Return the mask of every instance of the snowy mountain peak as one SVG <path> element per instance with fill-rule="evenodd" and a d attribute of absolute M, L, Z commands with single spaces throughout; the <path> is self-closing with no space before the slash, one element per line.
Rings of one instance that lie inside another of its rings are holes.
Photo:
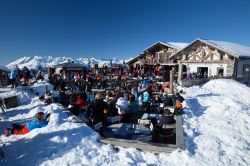
<path fill-rule="evenodd" d="M 17 65 L 18 65 L 19 68 L 24 68 L 22 67 L 26 66 L 30 69 L 35 69 L 39 67 L 39 66 L 46 67 L 57 65 L 63 63 L 68 62 L 68 60 L 73 61 L 76 63 L 81 64 L 85 66 L 88 66 L 90 60 L 90 65 L 92 66 L 95 64 L 104 65 L 102 64 L 106 63 L 106 65 L 110 65 L 110 60 L 112 59 L 112 63 L 115 64 L 123 64 L 123 61 L 125 60 L 119 60 L 118 58 L 98 58 L 100 59 L 92 58 L 78 58 L 62 57 L 58 57 L 44 56 L 46 57 L 39 56 L 35 55 L 37 56 L 30 57 L 26 57 L 26 56 L 13 61 L 7 65 L 5 66 L 11 69 Z"/>

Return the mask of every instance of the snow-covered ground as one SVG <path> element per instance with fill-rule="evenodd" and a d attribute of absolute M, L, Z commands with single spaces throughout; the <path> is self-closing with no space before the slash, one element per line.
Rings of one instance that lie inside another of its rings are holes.
<path fill-rule="evenodd" d="M 12 122 L 19 123 L 26 123 L 37 111 L 52 112 L 49 125 L 43 128 L 32 130 L 29 134 L 23 135 L 6 137 L 2 134 L 0 138 L 7 145 L 2 147 L 5 152 L 6 157 L 0 161 L 0 165 L 64 165 L 142 165 L 163 165 L 161 166 L 171 165 L 250 165 L 250 89 L 234 80 L 219 79 L 210 81 L 201 87 L 197 86 L 185 89 L 185 115 L 183 115 L 184 123 L 185 141 L 187 149 L 184 151 L 178 149 L 170 154 L 163 153 L 158 155 L 149 152 L 145 153 L 132 148 L 122 148 L 118 151 L 114 150 L 111 145 L 103 145 L 97 141 L 99 135 L 90 128 L 84 124 L 73 123 L 69 117 L 63 112 L 61 107 L 55 104 L 44 106 L 32 92 L 25 92 L 20 89 L 10 92 L 6 89 L 7 92 L 0 93 L 0 96 L 17 93 L 23 100 L 24 105 L 18 107 L 10 110 L 4 114 L 0 114 L 1 121 L 0 122 L 1 129 L 10 126 Z M 35 85 L 34 90 L 44 94 L 43 88 L 45 83 L 42 82 Z M 5 89 L 0 89 L 1 92 Z"/>

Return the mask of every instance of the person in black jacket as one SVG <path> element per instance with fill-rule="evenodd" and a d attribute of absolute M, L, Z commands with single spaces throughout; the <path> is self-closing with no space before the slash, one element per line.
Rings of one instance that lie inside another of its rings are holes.
<path fill-rule="evenodd" d="M 184 100 L 184 97 L 179 94 L 181 93 L 176 93 L 174 97 L 176 103 L 177 100 L 181 102 L 181 104 Z"/>
<path fill-rule="evenodd" d="M 161 127 L 165 124 L 169 124 L 167 125 L 171 124 L 175 124 L 176 122 L 173 115 L 171 113 L 169 109 L 165 109 L 162 116 L 160 118 L 159 123 L 156 124 L 160 127 Z"/>
<path fill-rule="evenodd" d="M 103 100 L 101 95 L 99 94 L 98 93 L 95 97 L 95 102 L 93 103 L 92 112 L 91 119 L 92 117 L 92 123 L 93 125 L 101 121 L 101 122 L 105 123 L 105 121 L 107 110 L 106 111 L 107 107 L 106 104 Z"/>
<path fill-rule="evenodd" d="M 164 97 L 163 104 L 164 102 L 164 107 L 169 106 L 173 106 L 174 105 L 173 100 L 173 98 L 169 96 L 168 95 L 167 93 Z"/>

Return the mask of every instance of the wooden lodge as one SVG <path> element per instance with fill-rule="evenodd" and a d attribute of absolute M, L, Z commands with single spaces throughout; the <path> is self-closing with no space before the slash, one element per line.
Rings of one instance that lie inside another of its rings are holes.
<path fill-rule="evenodd" d="M 186 65 L 186 74 L 193 73 L 200 73 L 203 78 L 206 74 L 206 77 L 244 77 L 247 71 L 246 68 L 250 68 L 250 47 L 244 46 L 238 44 L 226 42 L 207 40 L 198 38 L 192 42 L 187 46 L 175 54 L 170 57 L 171 61 L 175 61 L 179 63 L 179 67 L 181 65 Z M 182 72 L 182 66 L 179 71 Z"/>
<path fill-rule="evenodd" d="M 173 66 L 174 65 L 179 66 L 175 68 L 178 73 L 178 81 L 182 80 L 182 79 L 187 77 L 191 73 L 198 73 L 203 77 L 232 77 L 241 78 L 249 81 L 250 73 L 250 47 L 228 42 L 216 41 L 202 39 L 198 38 L 189 44 L 181 43 L 170 43 L 158 42 L 144 50 L 142 54 L 127 62 L 128 65 L 134 65 L 138 64 L 141 65 L 145 64 L 152 65 L 156 65 L 156 64 Z"/>

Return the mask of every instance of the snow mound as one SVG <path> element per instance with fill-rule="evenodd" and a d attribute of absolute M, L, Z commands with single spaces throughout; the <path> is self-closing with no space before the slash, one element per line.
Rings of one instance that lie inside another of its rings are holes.
<path fill-rule="evenodd" d="M 200 87 L 197 86 L 186 89 L 186 107 L 185 111 L 188 113 L 184 116 L 185 123 L 184 128 L 186 135 L 186 140 L 187 148 L 193 159 L 192 165 L 248 165 L 250 162 L 250 130 L 249 126 L 250 122 L 250 100 L 249 96 L 250 92 L 250 88 L 247 87 L 233 80 L 223 79 L 213 80 Z"/>

